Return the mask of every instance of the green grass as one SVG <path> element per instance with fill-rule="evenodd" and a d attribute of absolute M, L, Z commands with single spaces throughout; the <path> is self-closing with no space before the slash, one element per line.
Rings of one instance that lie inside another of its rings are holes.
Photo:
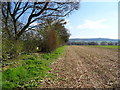
<path fill-rule="evenodd" d="M 22 62 L 22 64 L 17 66 L 18 67 L 13 67 L 6 69 L 8 70 L 3 71 L 2 76 L 3 81 L 2 84 L 3 89 L 9 89 L 9 90 L 13 88 L 22 87 L 20 88 L 28 87 L 26 88 L 32 87 L 36 87 L 41 86 L 41 83 L 44 78 L 44 77 L 48 76 L 46 77 L 51 77 L 51 73 L 50 75 L 48 72 L 51 68 L 49 67 L 51 63 L 61 55 L 64 51 L 64 48 L 66 47 L 61 47 L 59 48 L 58 48 L 54 51 L 50 53 L 44 54 L 39 54 L 39 56 L 36 56 L 32 54 L 30 55 L 24 55 Z"/>
<path fill-rule="evenodd" d="M 120 46 L 108 45 L 88 45 L 94 47 L 98 47 L 111 48 L 116 49 L 120 48 Z"/>

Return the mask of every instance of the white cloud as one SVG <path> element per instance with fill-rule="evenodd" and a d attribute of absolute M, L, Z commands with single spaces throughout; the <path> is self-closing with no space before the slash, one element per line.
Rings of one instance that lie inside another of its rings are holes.
<path fill-rule="evenodd" d="M 31 23 L 30 26 L 35 26 L 39 24 L 40 23 L 35 22 L 33 23 Z"/>
<path fill-rule="evenodd" d="M 109 27 L 103 23 L 107 20 L 105 19 L 100 19 L 102 20 L 93 21 L 89 20 L 85 20 L 85 23 L 77 26 L 78 29 L 105 29 Z"/>
<path fill-rule="evenodd" d="M 67 22 L 66 27 L 67 29 L 71 30 L 73 28 L 70 22 L 70 20 L 66 19 L 65 21 Z"/>
<path fill-rule="evenodd" d="M 70 20 L 66 19 L 64 20 L 68 23 L 70 23 Z"/>

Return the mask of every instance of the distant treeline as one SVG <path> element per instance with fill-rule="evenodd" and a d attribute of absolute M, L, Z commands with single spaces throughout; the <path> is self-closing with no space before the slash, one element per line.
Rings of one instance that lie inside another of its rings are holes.
<path fill-rule="evenodd" d="M 93 42 L 69 42 L 66 44 L 71 45 L 120 45 L 120 42 L 106 42 L 108 41 L 97 42 L 91 41 Z"/>

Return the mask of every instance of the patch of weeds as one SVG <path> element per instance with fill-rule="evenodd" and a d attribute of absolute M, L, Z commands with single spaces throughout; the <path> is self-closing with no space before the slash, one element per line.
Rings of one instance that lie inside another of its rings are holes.
<path fill-rule="evenodd" d="M 67 79 L 63 78 L 57 78 L 58 81 L 65 81 Z"/>
<path fill-rule="evenodd" d="M 56 59 L 61 55 L 64 50 L 65 46 L 63 47 L 57 48 L 56 50 L 51 53 L 43 54 L 41 56 L 42 58 L 48 60 L 52 59 Z"/>
<path fill-rule="evenodd" d="M 56 49 L 54 52 L 46 54 L 43 54 L 42 53 L 41 58 L 39 58 L 35 55 L 29 54 L 31 55 L 25 55 L 22 57 L 22 61 L 21 65 L 18 66 L 13 68 L 13 67 L 8 69 L 4 71 L 3 71 L 2 75 L 3 77 L 2 88 L 6 90 L 7 89 L 14 88 L 18 88 L 18 87 L 22 88 L 29 87 L 27 88 L 32 87 L 37 87 L 39 86 L 40 88 L 42 80 L 46 77 L 54 78 L 55 75 L 54 75 L 50 73 L 47 72 L 51 70 L 51 68 L 49 66 L 54 60 L 55 59 L 59 57 L 62 53 L 64 49 L 64 47 L 59 47 L 61 48 Z"/>
<path fill-rule="evenodd" d="M 55 73 L 59 73 L 59 71 L 55 71 Z"/>

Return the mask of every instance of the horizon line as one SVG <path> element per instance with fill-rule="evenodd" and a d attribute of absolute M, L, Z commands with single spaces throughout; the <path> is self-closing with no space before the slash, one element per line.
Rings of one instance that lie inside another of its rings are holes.
<path fill-rule="evenodd" d="M 76 37 L 78 38 L 68 38 L 71 39 L 98 39 L 98 38 L 82 38 Z M 99 39 L 118 39 L 120 38 L 101 38 L 99 37 Z"/>

